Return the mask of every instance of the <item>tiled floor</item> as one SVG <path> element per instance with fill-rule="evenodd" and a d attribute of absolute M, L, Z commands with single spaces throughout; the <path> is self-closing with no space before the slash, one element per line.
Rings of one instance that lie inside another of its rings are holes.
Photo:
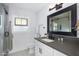
<path fill-rule="evenodd" d="M 34 52 L 32 53 L 29 52 L 29 49 L 25 49 L 25 50 L 13 53 L 8 55 L 9 56 L 34 56 L 35 55 Z"/>

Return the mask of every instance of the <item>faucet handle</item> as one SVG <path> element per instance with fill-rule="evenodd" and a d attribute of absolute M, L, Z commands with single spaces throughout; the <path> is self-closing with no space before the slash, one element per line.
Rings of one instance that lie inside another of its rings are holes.
<path fill-rule="evenodd" d="M 63 38 L 61 38 L 61 42 L 63 42 Z"/>
<path fill-rule="evenodd" d="M 58 38 L 58 41 L 62 43 L 63 43 L 64 39 L 62 38 Z"/>

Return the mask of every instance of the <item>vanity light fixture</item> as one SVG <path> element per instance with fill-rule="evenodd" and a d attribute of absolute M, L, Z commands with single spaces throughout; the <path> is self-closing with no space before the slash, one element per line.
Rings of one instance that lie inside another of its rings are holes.
<path fill-rule="evenodd" d="M 49 11 L 50 11 L 56 8 L 57 11 L 59 9 L 62 8 L 63 3 L 55 4 L 54 5 L 53 3 L 49 5 Z"/>
<path fill-rule="evenodd" d="M 55 7 L 56 3 L 53 3 L 49 4 L 49 11 L 53 10 Z"/>

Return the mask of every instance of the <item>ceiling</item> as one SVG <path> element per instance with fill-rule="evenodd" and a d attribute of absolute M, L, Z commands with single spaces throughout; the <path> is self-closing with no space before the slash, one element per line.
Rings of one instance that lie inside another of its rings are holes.
<path fill-rule="evenodd" d="M 5 5 L 18 7 L 21 8 L 29 10 L 34 12 L 38 12 L 39 11 L 48 5 L 48 3 L 9 3 L 5 4 Z"/>

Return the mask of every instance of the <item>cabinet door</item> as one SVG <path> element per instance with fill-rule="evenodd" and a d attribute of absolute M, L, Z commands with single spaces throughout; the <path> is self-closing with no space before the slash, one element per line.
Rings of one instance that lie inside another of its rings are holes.
<path fill-rule="evenodd" d="M 40 44 L 42 52 L 42 56 L 53 56 L 54 54 L 53 53 L 53 49 L 50 47 L 40 42 Z"/>
<path fill-rule="evenodd" d="M 54 49 L 54 56 L 68 56 L 66 55 L 65 54 Z"/>
<path fill-rule="evenodd" d="M 4 43 L 3 45 L 4 37 L 4 25 L 5 17 L 4 6 L 3 8 L 2 4 L 0 4 L 0 56 L 3 55 L 4 51 L 3 52 Z"/>
<path fill-rule="evenodd" d="M 35 56 L 41 56 L 42 54 L 42 49 L 39 43 L 41 43 L 39 41 L 35 40 Z"/>

